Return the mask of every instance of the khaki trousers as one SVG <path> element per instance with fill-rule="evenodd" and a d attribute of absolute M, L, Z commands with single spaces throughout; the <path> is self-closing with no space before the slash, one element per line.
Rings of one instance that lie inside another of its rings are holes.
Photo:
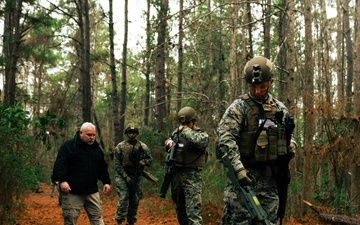
<path fill-rule="evenodd" d="M 90 221 L 90 225 L 104 225 L 102 214 L 102 203 L 100 197 L 99 192 L 87 195 L 63 194 L 62 197 L 62 213 L 64 220 L 64 225 L 76 225 L 77 220 L 80 215 L 82 207 L 84 207 Z"/>

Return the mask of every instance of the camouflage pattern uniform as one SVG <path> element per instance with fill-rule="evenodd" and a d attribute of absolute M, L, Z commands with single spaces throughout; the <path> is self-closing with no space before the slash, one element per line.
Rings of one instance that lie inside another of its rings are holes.
<path fill-rule="evenodd" d="M 221 120 L 218 129 L 217 128 L 219 145 L 227 148 L 229 157 L 232 163 L 234 168 L 245 167 L 252 175 L 256 179 L 256 184 L 253 188 L 262 206 L 269 216 L 269 220 L 274 223 L 276 222 L 278 205 L 279 201 L 275 179 L 269 172 L 269 166 L 271 171 L 271 166 L 265 162 L 250 163 L 245 159 L 241 158 L 240 154 L 239 145 L 244 145 L 244 143 L 239 143 L 240 137 L 242 135 L 243 129 L 248 120 L 249 110 L 249 106 L 247 102 L 241 98 L 236 100 L 228 107 Z M 228 177 L 224 191 L 224 204 L 222 220 L 222 225 L 233 225 L 260 224 L 250 219 L 250 215 L 247 210 L 240 193 L 232 184 Z M 288 114 L 288 110 L 283 103 L 272 97 L 269 93 L 268 97 L 260 103 L 275 106 L 277 110 L 283 112 L 284 118 Z"/>
<path fill-rule="evenodd" d="M 152 161 L 151 153 L 149 149 L 146 144 L 138 140 L 134 139 L 121 142 L 116 146 L 115 153 L 115 167 L 116 173 L 115 177 L 116 187 L 119 198 L 117 209 L 115 217 L 119 224 L 127 219 L 128 224 L 133 224 L 137 221 L 136 217 L 139 203 L 143 195 L 142 186 L 142 174 L 143 166 L 139 164 L 140 160 L 144 160 L 146 166 L 150 166 Z M 127 177 L 130 178 L 131 182 L 127 181 Z"/>
<path fill-rule="evenodd" d="M 57 190 L 58 196 L 58 205 L 61 206 L 61 200 L 62 196 L 60 195 L 62 195 L 59 185 L 60 185 L 58 181 L 54 181 L 56 182 L 51 182 L 51 197 L 54 197 L 55 187 L 55 185 Z"/>
<path fill-rule="evenodd" d="M 174 157 L 176 161 L 174 171 L 171 182 L 172 201 L 176 204 L 176 209 L 179 225 L 198 225 L 202 224 L 201 208 L 202 204 L 202 182 L 201 171 L 206 161 L 207 154 L 206 150 L 209 140 L 208 134 L 199 128 L 193 129 L 187 127 L 178 133 L 178 128 L 173 132 L 172 136 L 179 134 L 179 143 L 183 143 L 186 147 L 182 150 L 177 150 L 177 156 Z M 186 142 L 189 144 L 184 144 Z"/>

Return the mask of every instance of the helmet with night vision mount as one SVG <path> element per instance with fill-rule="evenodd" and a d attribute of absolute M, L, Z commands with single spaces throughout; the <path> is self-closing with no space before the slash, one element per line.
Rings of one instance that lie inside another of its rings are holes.
<path fill-rule="evenodd" d="M 137 135 L 138 133 L 139 135 L 139 130 L 137 125 L 133 123 L 129 123 L 131 124 L 128 124 L 125 130 L 125 134 L 126 134 L 130 131 L 135 131 Z"/>
<path fill-rule="evenodd" d="M 247 62 L 244 68 L 244 77 L 248 84 L 258 84 L 263 83 L 268 81 L 272 78 L 274 71 L 274 65 L 270 60 L 266 58 L 261 56 L 257 56 Z"/>

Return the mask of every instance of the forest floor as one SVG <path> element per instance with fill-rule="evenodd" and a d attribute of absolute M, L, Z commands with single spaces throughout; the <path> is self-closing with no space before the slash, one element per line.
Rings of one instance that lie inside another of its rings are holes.
<path fill-rule="evenodd" d="M 49 186 L 45 184 L 41 184 L 39 191 L 39 193 L 32 193 L 25 199 L 26 209 L 21 218 L 17 221 L 17 225 L 63 225 L 63 219 L 61 213 L 61 208 L 58 204 L 56 192 L 54 197 L 50 197 L 51 190 Z M 152 197 L 145 194 L 144 198 L 140 202 L 138 213 L 138 222 L 135 224 L 144 225 L 157 225 L 159 224 L 174 225 L 178 224 L 176 217 L 174 205 L 172 203 L 170 198 L 165 199 L 158 197 Z M 103 214 L 105 225 L 115 225 L 114 215 L 116 210 L 117 200 L 116 191 L 113 189 L 110 194 L 101 196 L 103 203 Z M 221 216 L 221 207 L 214 207 L 209 210 L 207 206 L 206 215 L 203 215 L 204 225 L 216 225 L 220 224 Z M 290 225 L 297 225 L 301 224 L 306 225 L 316 225 L 320 224 L 315 214 L 308 217 L 303 218 L 299 221 L 292 218 L 286 218 L 283 224 Z M 89 223 L 87 216 L 83 209 L 78 221 L 77 225 L 88 225 Z"/>

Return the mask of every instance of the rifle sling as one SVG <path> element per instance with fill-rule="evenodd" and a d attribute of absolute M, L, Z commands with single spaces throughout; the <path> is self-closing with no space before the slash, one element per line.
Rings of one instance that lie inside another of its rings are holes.
<path fill-rule="evenodd" d="M 258 138 L 260 134 L 263 129 L 264 126 L 267 119 L 266 120 L 266 115 L 264 109 L 262 105 L 249 95 L 248 95 L 249 97 L 255 104 L 258 108 L 261 116 L 260 118 L 264 120 L 262 122 L 255 133 L 255 137 L 254 140 L 256 144 Z"/>

